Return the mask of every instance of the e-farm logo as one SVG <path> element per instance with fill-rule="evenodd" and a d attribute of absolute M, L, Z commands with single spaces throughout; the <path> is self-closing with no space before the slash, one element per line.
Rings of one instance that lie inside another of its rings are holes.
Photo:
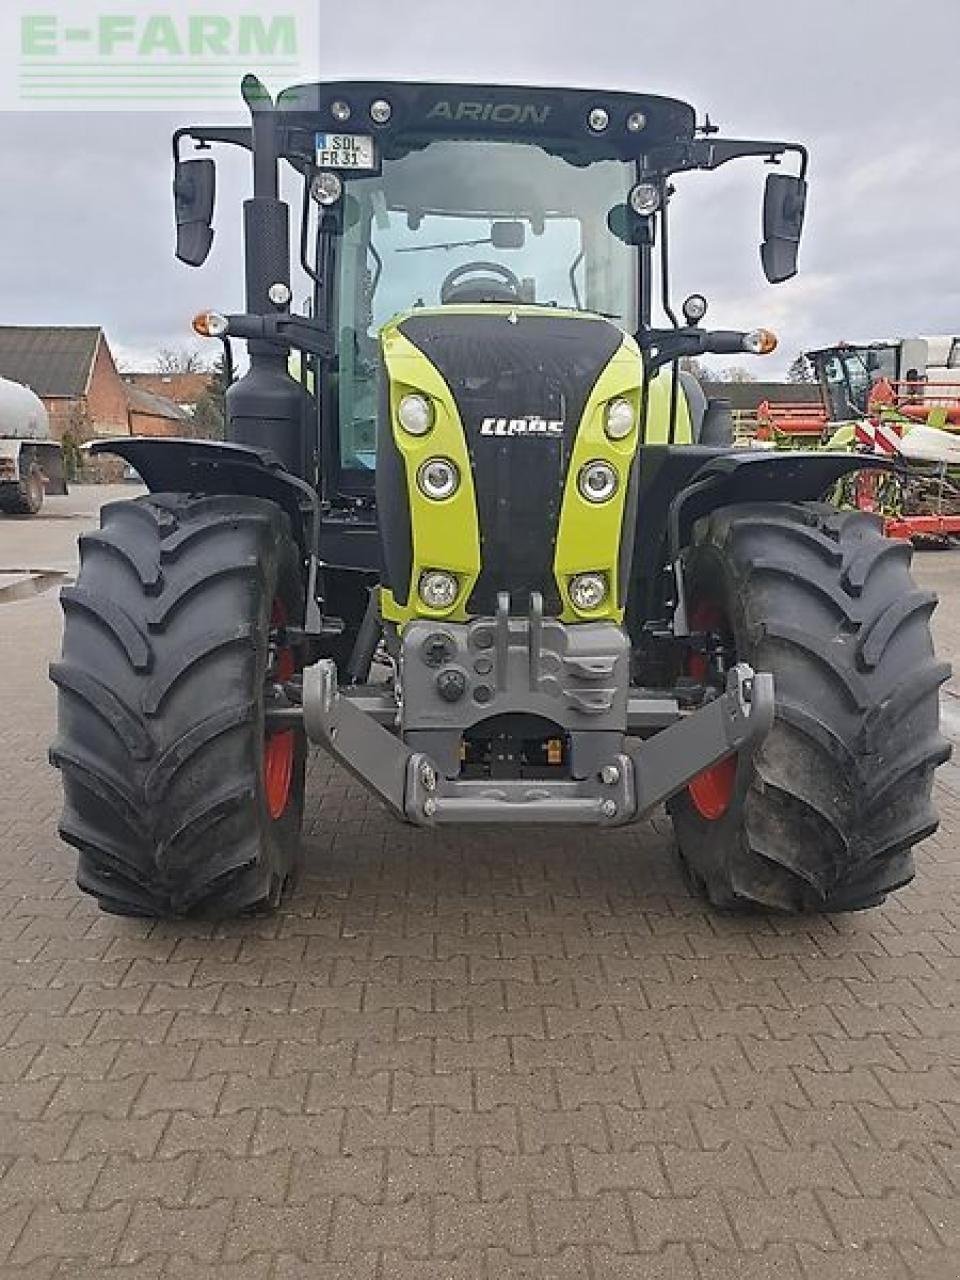
<path fill-rule="evenodd" d="M 238 85 L 243 73 L 253 71 L 278 87 L 316 77 L 318 56 L 316 0 L 284 0 L 253 5 L 247 0 L 139 0 L 122 6 L 111 0 L 16 0 L 3 17 L 2 47 L 17 58 L 16 76 L 7 79 L 6 105 L 38 109 L 181 109 L 188 99 L 197 104 L 229 100 L 239 105 Z M 9 103 L 11 79 L 16 85 L 17 103 Z M 17 31 L 8 30 L 13 20 Z"/>

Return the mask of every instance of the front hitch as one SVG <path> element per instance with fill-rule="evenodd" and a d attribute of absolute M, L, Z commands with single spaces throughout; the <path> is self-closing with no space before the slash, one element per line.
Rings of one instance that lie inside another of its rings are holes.
<path fill-rule="evenodd" d="M 594 775 L 582 779 L 502 780 L 447 778 L 425 752 L 411 750 L 395 732 L 396 713 L 391 694 L 339 689 L 335 664 L 327 658 L 304 670 L 302 723 L 309 739 L 319 744 L 385 802 L 399 816 L 419 825 L 491 823 L 617 826 L 635 820 L 678 792 L 697 776 L 731 754 L 755 751 L 772 726 L 774 715 L 774 678 L 740 663 L 728 673 L 726 692 L 646 739 L 623 738 L 621 751 Z"/>
<path fill-rule="evenodd" d="M 773 674 L 754 672 L 750 666 L 740 663 L 728 672 L 726 693 L 643 742 L 627 738 L 624 748 L 634 763 L 639 813 L 647 812 L 680 791 L 697 776 L 731 754 L 754 753 L 773 726 L 775 703 Z"/>

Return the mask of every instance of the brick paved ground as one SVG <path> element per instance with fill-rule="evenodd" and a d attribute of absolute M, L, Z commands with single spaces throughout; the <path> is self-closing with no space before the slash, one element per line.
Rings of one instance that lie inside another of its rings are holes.
<path fill-rule="evenodd" d="M 0 605 L 0 1113 L 0 1275 L 35 1280 L 295 1280 L 748 1280 L 955 1279 L 960 1273 L 960 877 L 955 856 L 960 823 L 960 770 L 946 770 L 940 796 L 945 826 L 922 851 L 918 881 L 882 910 L 854 917 L 801 920 L 719 917 L 689 898 L 678 876 L 663 819 L 625 835 L 427 835 L 403 829 L 317 757 L 308 803 L 309 878 L 277 919 L 220 926 L 136 924 L 103 917 L 72 885 L 72 856 L 54 838 L 59 781 L 45 763 L 54 702 L 43 672 L 59 641 L 55 595 Z M 960 586 L 960 553 L 929 563 L 943 590 Z"/>

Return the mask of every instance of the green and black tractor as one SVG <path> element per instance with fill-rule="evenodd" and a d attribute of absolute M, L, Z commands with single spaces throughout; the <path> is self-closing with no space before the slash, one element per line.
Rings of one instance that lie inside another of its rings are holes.
<path fill-rule="evenodd" d="M 683 101 L 626 92 L 394 82 L 322 82 L 271 95 L 250 75 L 243 83 L 249 126 L 182 128 L 174 138 L 178 258 L 199 267 L 211 250 L 215 181 L 211 144 L 236 145 L 252 154 L 252 196 L 244 203 L 246 311 L 201 313 L 194 326 L 212 339 L 245 341 L 250 362 L 227 390 L 227 441 L 128 439 L 96 443 L 138 471 L 150 494 L 104 507 L 100 529 L 82 537 L 80 576 L 64 592 L 64 653 L 52 669 L 60 700 L 53 758 L 65 785 L 61 836 L 79 851 L 79 884 L 111 912 L 150 916 L 237 912 L 275 906 L 298 869 L 308 745 L 320 745 L 407 823 L 620 827 L 667 803 L 687 880 L 720 908 L 749 903 L 786 912 L 870 907 L 913 876 L 913 847 L 936 829 L 932 779 L 949 750 L 939 731 L 938 691 L 949 670 L 935 659 L 928 624 L 936 599 L 911 582 L 908 547 L 885 540 L 875 516 L 839 512 L 821 499 L 847 472 L 873 463 L 857 456 L 732 450 L 729 406 L 710 400 L 680 364 L 686 356 L 770 351 L 772 333 L 705 329 L 706 299 L 696 294 L 675 310 L 669 282 L 669 217 L 674 175 L 752 156 L 773 166 L 764 191 L 762 267 L 773 284 L 795 274 L 807 189 L 805 148 L 781 141 L 723 139 Z M 293 179 L 295 223 L 279 182 L 282 169 Z"/>

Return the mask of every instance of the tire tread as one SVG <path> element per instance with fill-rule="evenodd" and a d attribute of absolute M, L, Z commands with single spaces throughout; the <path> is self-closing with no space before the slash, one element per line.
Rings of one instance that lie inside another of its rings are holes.
<path fill-rule="evenodd" d="M 261 648 L 274 583 L 286 582 L 293 608 L 300 606 L 291 584 L 300 580 L 299 558 L 285 514 L 272 502 L 250 497 L 163 494 L 105 505 L 100 530 L 83 536 L 78 583 L 61 591 L 65 619 L 63 657 L 49 671 L 58 691 L 58 732 L 49 756 L 62 773 L 65 798 L 59 833 L 79 853 L 77 882 L 111 912 L 149 917 L 246 911 L 274 903 L 293 868 L 302 800 L 302 766 L 295 785 L 295 838 L 264 820 L 258 746 L 262 728 L 256 690 L 266 658 Z"/>
<path fill-rule="evenodd" d="M 937 596 L 916 587 L 909 574 L 911 548 L 884 539 L 878 518 L 815 504 L 768 503 L 720 509 L 699 523 L 687 562 L 695 592 L 722 578 L 735 605 L 750 652 L 737 655 L 775 676 L 777 703 L 774 727 L 753 761 L 740 762 L 737 794 L 729 813 L 716 824 L 700 818 L 685 792 L 669 803 L 681 852 L 692 877 L 717 906 L 748 904 L 788 911 L 848 911 L 875 905 L 912 878 L 912 847 L 937 829 L 931 795 L 934 772 L 952 750 L 939 731 L 938 693 L 951 668 L 934 657 L 929 624 Z"/>

